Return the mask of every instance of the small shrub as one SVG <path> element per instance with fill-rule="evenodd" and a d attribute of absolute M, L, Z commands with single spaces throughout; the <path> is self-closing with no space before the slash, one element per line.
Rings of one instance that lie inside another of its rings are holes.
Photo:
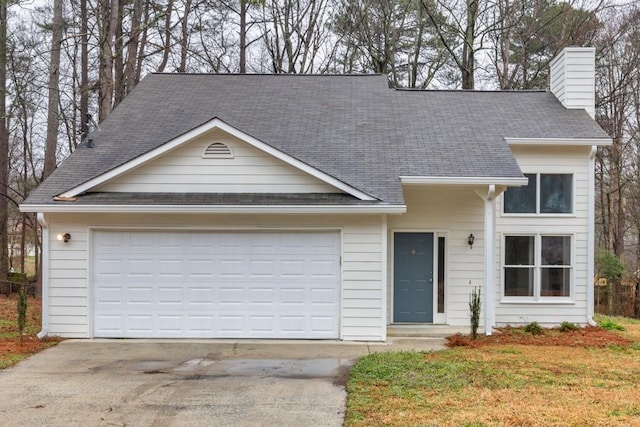
<path fill-rule="evenodd" d="M 11 272 L 8 277 L 8 281 L 16 283 L 25 283 L 27 280 L 27 276 L 25 273 L 15 272 Z"/>
<path fill-rule="evenodd" d="M 571 322 L 563 321 L 560 325 L 559 330 L 562 332 L 568 332 L 575 331 L 580 329 L 580 326 L 576 324 Z"/>
<path fill-rule="evenodd" d="M 598 323 L 599 327 L 609 330 L 613 330 L 624 331 L 625 329 L 624 327 L 610 320 L 606 319 L 605 319 Z"/>
<path fill-rule="evenodd" d="M 17 320 L 20 338 L 22 339 L 24 332 L 26 324 L 27 306 L 27 289 L 24 285 L 19 288 L 17 303 Z"/>
<path fill-rule="evenodd" d="M 478 288 L 474 288 L 471 293 L 470 298 L 469 304 L 471 325 L 471 335 L 473 340 L 477 340 L 477 333 L 479 325 L 480 317 L 481 306 L 480 291 Z"/>
<path fill-rule="evenodd" d="M 535 321 L 526 325 L 523 329 L 524 331 L 533 335 L 541 335 L 543 332 L 543 328 L 538 324 L 539 323 Z"/>

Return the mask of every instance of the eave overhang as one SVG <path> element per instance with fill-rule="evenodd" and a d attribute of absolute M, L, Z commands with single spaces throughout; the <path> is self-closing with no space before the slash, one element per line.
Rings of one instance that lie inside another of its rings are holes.
<path fill-rule="evenodd" d="M 188 214 L 402 214 L 406 212 L 406 205 L 368 205 L 364 206 L 318 205 L 187 205 L 105 205 L 41 204 L 19 205 L 20 212 L 57 213 L 127 213 L 164 214 L 168 213 L 175 214 L 183 213 Z"/>
<path fill-rule="evenodd" d="M 512 187 L 517 186 L 526 186 L 529 180 L 525 177 L 512 178 L 498 177 L 453 177 L 431 176 L 400 176 L 401 183 L 404 185 L 460 185 L 491 185 Z"/>
<path fill-rule="evenodd" d="M 521 138 L 505 137 L 505 142 L 510 145 L 539 146 L 608 146 L 613 144 L 612 139 L 608 138 Z"/>

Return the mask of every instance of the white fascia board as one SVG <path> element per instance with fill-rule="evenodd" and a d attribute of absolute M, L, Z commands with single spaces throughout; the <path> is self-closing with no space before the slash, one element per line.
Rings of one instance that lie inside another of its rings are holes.
<path fill-rule="evenodd" d="M 514 138 L 504 137 L 505 141 L 510 145 L 530 145 L 534 146 L 539 145 L 547 146 L 551 145 L 556 146 L 605 146 L 612 145 L 613 143 L 612 139 L 608 138 Z"/>
<path fill-rule="evenodd" d="M 208 122 L 195 128 L 168 142 L 105 173 L 81 184 L 59 195 L 63 198 L 71 198 L 90 190 L 95 187 L 120 176 L 127 172 L 143 165 L 209 131 L 219 129 L 268 154 L 336 188 L 361 200 L 377 200 L 377 199 L 301 161 L 266 144 L 215 117 Z"/>
<path fill-rule="evenodd" d="M 235 205 L 76 205 L 71 202 L 67 205 L 20 205 L 21 212 L 35 212 L 42 213 L 46 212 L 71 213 L 185 213 L 225 213 L 248 214 L 402 214 L 406 212 L 406 205 L 345 206 L 335 205 L 318 206 L 314 205 Z"/>
<path fill-rule="evenodd" d="M 528 183 L 528 179 L 524 177 L 522 178 L 486 177 L 450 177 L 428 176 L 400 176 L 401 183 L 408 185 L 491 185 L 514 186 L 526 186 Z"/>

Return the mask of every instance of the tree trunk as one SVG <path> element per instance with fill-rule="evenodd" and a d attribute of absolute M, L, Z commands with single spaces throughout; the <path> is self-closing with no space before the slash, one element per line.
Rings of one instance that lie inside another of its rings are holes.
<path fill-rule="evenodd" d="M 118 14 L 118 0 L 101 0 L 101 28 L 100 53 L 99 97 L 99 121 L 103 121 L 111 111 L 112 107 L 114 87 L 113 75 L 114 49 L 114 38 L 116 29 Z"/>
<path fill-rule="evenodd" d="M 49 74 L 48 101 L 47 128 L 43 178 L 47 177 L 55 170 L 57 162 L 56 158 L 58 133 L 59 129 L 59 75 L 62 37 L 63 15 L 63 0 L 54 0 L 54 11 L 51 46 L 51 54 Z"/>
<path fill-rule="evenodd" d="M 81 140 L 85 139 L 88 133 L 88 123 L 86 119 L 88 114 L 89 92 L 88 63 L 88 25 L 87 0 L 80 0 L 81 38 L 81 61 L 80 104 Z"/>
<path fill-rule="evenodd" d="M 239 31 L 240 43 L 239 50 L 240 48 L 239 68 L 239 72 L 242 74 L 246 73 L 246 47 L 247 20 L 246 22 L 247 17 L 248 7 L 249 7 L 248 0 L 240 0 L 240 27 Z"/>
<path fill-rule="evenodd" d="M 467 0 L 466 23 L 463 46 L 461 74 L 462 82 L 462 89 L 467 89 L 474 90 L 475 55 L 474 45 L 475 39 L 475 29 L 478 13 L 478 0 Z"/>
<path fill-rule="evenodd" d="M 124 98 L 126 94 L 125 90 L 124 67 L 123 36 L 122 22 L 124 18 L 124 2 L 119 0 L 117 10 L 117 19 L 111 21 L 115 24 L 114 35 L 114 100 L 113 107 L 117 106 Z"/>
<path fill-rule="evenodd" d="M 6 0 L 0 1 L 0 281 L 7 281 L 9 269 L 8 258 L 8 200 L 7 196 L 8 188 L 8 174 L 9 170 L 8 157 L 8 137 L 6 125 L 6 87 L 7 65 L 7 4 Z"/>
<path fill-rule="evenodd" d="M 173 7 L 173 0 L 169 0 L 167 4 L 164 35 L 163 58 L 158 68 L 157 72 L 163 72 L 168 63 L 169 57 L 171 50 L 171 19 Z"/>
<path fill-rule="evenodd" d="M 181 73 L 185 73 L 186 71 L 187 56 L 189 47 L 189 28 L 190 28 L 188 20 L 191 8 L 191 0 L 185 0 L 184 10 L 184 14 L 181 25 L 182 40 L 181 41 L 181 52 L 180 65 L 177 71 Z"/>
<path fill-rule="evenodd" d="M 129 43 L 127 47 L 127 53 L 124 71 L 124 76 L 125 94 L 128 94 L 136 84 L 136 72 L 138 64 L 138 50 L 141 32 L 142 4 L 142 0 L 134 0 L 133 5 L 133 10 L 131 16 L 131 30 Z"/>

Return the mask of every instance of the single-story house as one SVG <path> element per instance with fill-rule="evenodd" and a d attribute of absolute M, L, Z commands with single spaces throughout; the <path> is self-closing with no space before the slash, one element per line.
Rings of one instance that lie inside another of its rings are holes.
<path fill-rule="evenodd" d="M 43 229 L 43 334 L 71 337 L 263 338 L 300 339 L 386 340 L 389 325 L 470 325 L 469 298 L 473 288 L 482 291 L 482 326 L 488 335 L 494 326 L 523 324 L 534 321 L 549 327 L 567 321 L 584 325 L 592 322 L 594 262 L 594 158 L 597 147 L 612 143 L 594 121 L 594 48 L 567 48 L 551 63 L 551 91 L 437 91 L 392 89 L 383 75 L 250 75 L 154 74 L 147 77 L 20 207 L 23 212 L 36 212 Z"/>

